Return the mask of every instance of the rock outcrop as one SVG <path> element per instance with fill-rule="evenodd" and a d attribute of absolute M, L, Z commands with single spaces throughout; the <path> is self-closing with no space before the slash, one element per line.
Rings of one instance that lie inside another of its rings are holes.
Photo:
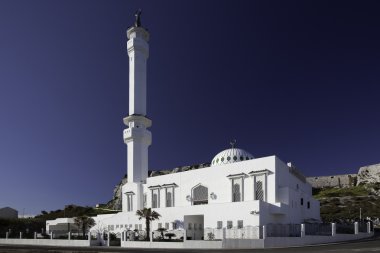
<path fill-rule="evenodd" d="M 363 184 L 380 182 L 380 164 L 374 164 L 376 165 L 365 166 L 360 168 L 358 174 L 358 184 Z"/>
<path fill-rule="evenodd" d="M 358 174 L 349 174 L 337 175 L 325 176 L 311 177 L 307 177 L 307 181 L 311 184 L 313 188 L 319 189 L 327 187 L 334 187 L 343 188 L 355 186 L 361 184 L 376 183 L 380 183 L 380 164 L 366 166 L 359 168 Z"/>

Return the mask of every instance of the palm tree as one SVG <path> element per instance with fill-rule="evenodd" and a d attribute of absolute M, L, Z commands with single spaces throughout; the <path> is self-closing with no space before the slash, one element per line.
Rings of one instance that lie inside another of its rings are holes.
<path fill-rule="evenodd" d="M 93 218 L 86 216 L 79 216 L 74 219 L 75 224 L 78 226 L 78 230 L 80 228 L 82 228 L 83 236 L 84 238 L 87 229 L 88 229 L 95 225 L 95 222 Z"/>
<path fill-rule="evenodd" d="M 144 208 L 140 210 L 137 210 L 136 215 L 139 216 L 139 220 L 143 219 L 144 217 L 146 224 L 146 240 L 149 241 L 150 239 L 150 221 L 157 220 L 161 215 L 155 211 L 152 211 L 151 208 Z"/>

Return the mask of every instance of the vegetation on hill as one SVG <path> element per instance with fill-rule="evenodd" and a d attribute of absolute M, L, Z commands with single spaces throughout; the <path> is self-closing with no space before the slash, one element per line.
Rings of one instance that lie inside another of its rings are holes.
<path fill-rule="evenodd" d="M 50 220 L 58 218 L 69 218 L 81 216 L 95 216 L 99 214 L 105 214 L 116 213 L 116 211 L 107 209 L 99 208 L 88 207 L 88 206 L 85 207 L 73 205 L 67 205 L 63 210 L 59 209 L 54 211 L 46 212 L 48 211 L 41 211 L 41 214 L 38 215 L 34 218 L 38 218 L 47 221 L 45 220 Z"/>
<path fill-rule="evenodd" d="M 369 217 L 373 219 L 380 217 L 380 183 L 376 183 L 372 184 L 363 184 L 356 186 L 344 188 L 333 188 L 313 189 L 313 196 L 320 201 L 321 211 L 321 216 L 322 220 L 328 222 L 332 221 L 353 220 L 358 220 L 360 217 L 360 211 L 362 219 Z"/>
<path fill-rule="evenodd" d="M 24 238 L 34 238 L 34 232 L 41 233 L 45 230 L 46 226 L 46 220 L 52 220 L 58 218 L 70 218 L 74 217 L 95 216 L 99 214 L 104 214 L 115 213 L 115 211 L 106 209 L 89 207 L 85 207 L 73 205 L 67 205 L 63 210 L 59 209 L 54 211 L 46 212 L 48 211 L 43 211 L 38 215 L 33 218 L 13 219 L 0 219 L 0 238 L 5 238 L 6 232 L 10 232 L 10 238 L 19 238 L 20 232 L 22 232 Z"/>

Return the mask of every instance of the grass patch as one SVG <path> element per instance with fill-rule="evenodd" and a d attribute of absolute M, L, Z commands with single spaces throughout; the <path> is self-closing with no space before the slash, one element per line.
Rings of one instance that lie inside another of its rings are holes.
<path fill-rule="evenodd" d="M 318 199 L 325 198 L 335 197 L 360 196 L 368 196 L 370 192 L 370 191 L 366 189 L 363 185 L 358 185 L 360 186 L 356 186 L 347 188 L 327 188 L 319 189 L 319 191 L 315 193 L 314 198 Z"/>

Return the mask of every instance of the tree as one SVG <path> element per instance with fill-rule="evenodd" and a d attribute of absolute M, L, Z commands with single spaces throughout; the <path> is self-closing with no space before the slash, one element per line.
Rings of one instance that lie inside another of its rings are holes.
<path fill-rule="evenodd" d="M 156 212 L 151 210 L 151 208 L 144 208 L 140 210 L 137 210 L 136 215 L 139 216 L 139 220 L 143 219 L 144 217 L 146 224 L 146 240 L 150 241 L 150 223 L 151 221 L 159 219 L 159 218 L 161 215 L 160 214 Z"/>
<path fill-rule="evenodd" d="M 88 229 L 95 225 L 95 222 L 93 218 L 86 216 L 79 216 L 74 219 L 75 224 L 77 225 L 79 229 L 82 228 L 83 236 L 84 237 L 87 230 Z"/>

